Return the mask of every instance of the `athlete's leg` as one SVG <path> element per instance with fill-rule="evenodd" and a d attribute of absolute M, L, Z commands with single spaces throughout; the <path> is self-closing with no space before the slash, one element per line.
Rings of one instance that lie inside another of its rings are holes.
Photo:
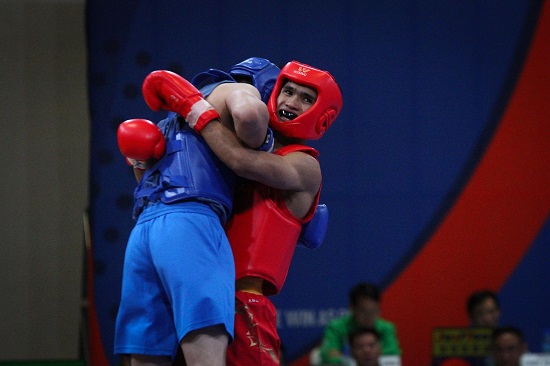
<path fill-rule="evenodd" d="M 229 338 L 224 325 L 215 325 L 193 331 L 187 334 L 182 341 L 181 345 L 187 366 L 222 366 L 226 365 L 226 352 Z"/>

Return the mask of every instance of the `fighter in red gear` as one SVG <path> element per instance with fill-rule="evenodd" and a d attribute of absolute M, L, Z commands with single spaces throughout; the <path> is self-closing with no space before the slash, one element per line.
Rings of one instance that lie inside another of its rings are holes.
<path fill-rule="evenodd" d="M 248 179 L 238 190 L 233 215 L 225 228 L 232 247 L 236 265 L 236 303 L 235 338 L 228 348 L 227 365 L 279 365 L 280 342 L 276 329 L 276 313 L 273 305 L 267 296 L 274 295 L 280 291 L 286 278 L 294 250 L 303 225 L 311 219 L 318 203 L 321 187 L 321 171 L 316 150 L 305 145 L 305 140 L 320 138 L 335 120 L 342 108 L 342 98 L 339 87 L 329 73 L 292 60 L 282 69 L 268 103 L 270 123 L 275 135 L 275 148 L 272 154 L 244 148 L 235 135 L 221 123 L 214 121 L 205 126 L 201 133 L 216 155 L 241 177 Z"/>

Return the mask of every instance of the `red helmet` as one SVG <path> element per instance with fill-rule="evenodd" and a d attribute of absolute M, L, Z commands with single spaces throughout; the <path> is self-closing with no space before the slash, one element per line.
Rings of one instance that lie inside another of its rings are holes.
<path fill-rule="evenodd" d="M 316 140 L 320 138 L 335 120 L 342 108 L 343 101 L 340 89 L 335 80 L 330 73 L 295 61 L 291 61 L 282 68 L 275 84 L 270 98 L 268 102 L 268 107 L 270 118 L 270 126 L 284 135 L 288 137 L 310 140 Z M 304 86 L 312 88 L 317 91 L 317 99 L 311 108 L 301 115 L 290 121 L 280 121 L 277 109 L 277 99 L 286 81 L 290 81 Z"/>

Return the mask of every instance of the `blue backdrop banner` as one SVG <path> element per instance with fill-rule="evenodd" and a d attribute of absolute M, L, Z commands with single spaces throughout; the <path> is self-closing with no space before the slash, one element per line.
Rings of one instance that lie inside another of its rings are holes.
<path fill-rule="evenodd" d="M 322 202 L 330 208 L 330 223 L 324 244 L 316 250 L 297 248 L 284 289 L 272 299 L 278 309 L 278 329 L 290 361 L 297 360 L 319 343 L 326 322 L 347 312 L 348 290 L 358 281 L 372 281 L 387 290 L 421 251 L 452 211 L 496 135 L 522 73 L 545 3 L 540 1 L 339 1 L 304 1 L 297 3 L 250 1 L 179 1 L 127 0 L 113 1 L 87 0 L 88 72 L 92 138 L 90 215 L 94 248 L 94 298 L 102 346 L 111 366 L 121 362 L 113 353 L 114 322 L 118 308 L 124 249 L 134 223 L 131 218 L 135 180 L 116 144 L 116 130 L 120 122 L 130 118 L 163 119 L 164 113 L 150 111 L 141 96 L 141 82 L 152 70 L 169 69 L 188 79 L 207 68 L 225 69 L 251 56 L 264 57 L 281 66 L 293 59 L 330 71 L 338 81 L 344 94 L 344 111 L 324 137 L 312 145 L 319 150 L 323 176 Z M 518 265 L 496 288 L 503 304 L 502 322 L 518 325 L 525 331 L 530 350 L 539 351 L 544 327 L 550 327 L 550 271 L 549 172 L 534 171 L 532 179 L 540 181 L 541 191 L 525 198 L 538 204 L 541 220 L 528 243 L 528 250 L 516 258 Z M 542 137 L 532 145 L 548 161 L 550 117 L 542 124 L 526 117 L 521 126 L 535 130 Z M 404 352 L 417 348 L 404 321 L 396 324 Z M 472 275 L 463 272 L 465 289 L 476 290 L 493 284 Z M 463 302 L 448 312 L 449 326 L 466 321 Z M 425 299 L 423 308 L 408 309 L 413 320 L 417 313 L 429 313 L 434 299 Z M 479 266 L 497 267 L 492 257 L 478 257 Z M 503 253 L 516 244 L 501 237 Z M 542 112 L 549 117 L 542 108 L 548 99 L 538 101 Z M 417 286 L 425 286 L 427 281 L 419 278 Z M 548 97 L 548 89 L 539 92 Z"/>

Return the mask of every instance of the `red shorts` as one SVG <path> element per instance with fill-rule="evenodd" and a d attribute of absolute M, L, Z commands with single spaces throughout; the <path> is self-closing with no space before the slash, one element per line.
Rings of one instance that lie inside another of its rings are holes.
<path fill-rule="evenodd" d="M 276 328 L 276 311 L 274 306 L 270 300 L 264 296 L 240 291 L 236 291 L 236 304 L 234 334 L 234 338 L 227 351 L 227 366 L 273 365 L 279 366 L 279 352 L 281 343 Z"/>

